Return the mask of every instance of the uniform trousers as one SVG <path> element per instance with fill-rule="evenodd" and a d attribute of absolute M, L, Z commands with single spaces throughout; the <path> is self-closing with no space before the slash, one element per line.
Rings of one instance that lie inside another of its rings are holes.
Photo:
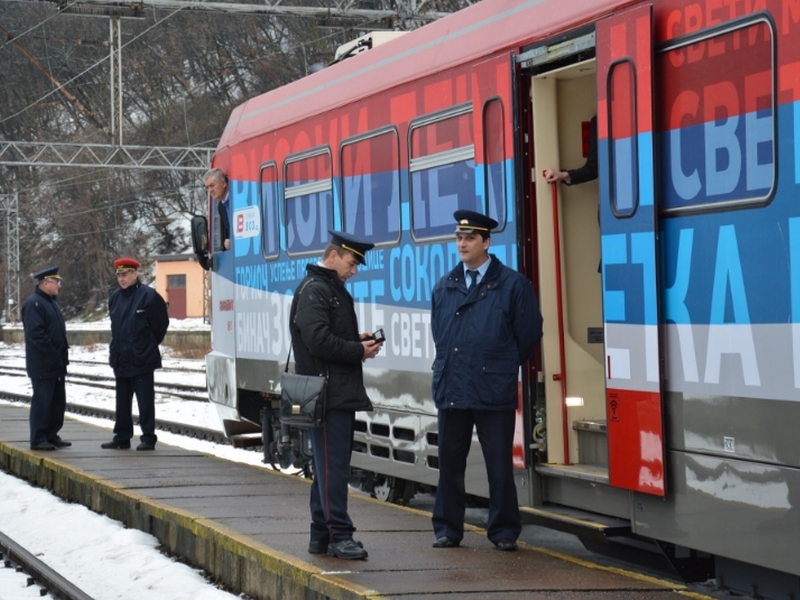
<path fill-rule="evenodd" d="M 31 378 L 33 392 L 29 419 L 30 425 L 30 444 L 34 445 L 47 442 L 52 442 L 58 439 L 58 433 L 63 426 L 66 401 L 65 388 L 65 376 L 55 378 Z"/>
<path fill-rule="evenodd" d="M 311 528 L 311 541 L 336 543 L 352 539 L 355 528 L 347 510 L 348 500 L 348 487 L 354 430 L 355 415 L 353 411 L 330 410 L 326 414 L 326 421 L 323 427 L 309 429 L 313 458 L 313 479 L 310 496 Z"/>
<path fill-rule="evenodd" d="M 116 377 L 116 415 L 114 431 L 114 441 L 128 441 L 133 437 L 134 429 L 132 414 L 132 398 L 135 393 L 139 410 L 139 423 L 142 431 L 141 442 L 155 445 L 157 438 L 155 433 L 154 382 L 154 370 L 131 377 Z"/>
<path fill-rule="evenodd" d="M 473 427 L 477 429 L 488 477 L 490 499 L 487 529 L 487 537 L 495 544 L 502 540 L 516 541 L 521 531 L 521 524 L 517 494 L 513 473 L 513 442 L 516 419 L 515 410 L 492 411 L 488 410 L 440 409 L 438 413 L 438 438 L 439 478 L 432 520 L 434 532 L 437 538 L 444 536 L 454 541 L 463 540 L 466 496 L 465 487 L 465 476 L 468 454 L 471 446 Z"/>

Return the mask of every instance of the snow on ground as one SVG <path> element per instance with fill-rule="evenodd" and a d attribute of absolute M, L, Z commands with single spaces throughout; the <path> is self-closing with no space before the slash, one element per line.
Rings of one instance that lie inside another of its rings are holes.
<path fill-rule="evenodd" d="M 222 600 L 235 597 L 210 586 L 196 570 L 167 558 L 156 549 L 158 542 L 154 537 L 134 529 L 126 529 L 118 522 L 94 513 L 79 505 L 66 503 L 47 492 L 0 472 L 0 530 L 68 578 L 93 597 L 106 600 L 140 600 L 144 598 L 179 600 Z M 160 418 L 218 428 L 219 422 L 211 403 L 184 401 L 157 394 L 156 416 Z M 201 452 L 224 459 L 266 468 L 261 461 L 262 454 L 158 431 L 159 442 Z M 0 600 L 25 600 L 39 596 L 37 587 L 26 588 L 26 578 L 0 567 Z M 114 391 L 67 384 L 67 400 L 114 409 Z M 96 361 L 98 366 L 89 366 L 87 371 L 100 372 L 107 368 L 108 347 L 102 345 L 70 348 L 70 359 Z M 24 345 L 0 343 L 0 366 L 24 366 Z M 165 367 L 179 367 L 196 371 L 188 374 L 195 385 L 204 385 L 203 360 L 182 359 L 178 361 L 165 360 Z M 30 395 L 30 379 L 0 374 L 0 390 Z M 74 418 L 108 429 L 111 440 L 113 423 L 105 420 L 68 414 L 67 418 Z M 157 381 L 185 381 L 186 372 L 157 372 Z M 70 365 L 70 373 L 83 372 L 86 366 Z"/>

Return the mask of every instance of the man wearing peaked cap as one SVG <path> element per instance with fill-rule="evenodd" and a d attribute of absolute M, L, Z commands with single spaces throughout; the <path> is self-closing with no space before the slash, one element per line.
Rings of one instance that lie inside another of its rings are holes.
<path fill-rule="evenodd" d="M 364 387 L 362 363 L 376 356 L 382 345 L 370 332 L 359 333 L 353 298 L 343 284 L 357 272 L 359 264 L 365 264 L 365 254 L 375 245 L 342 232 L 329 231 L 331 238 L 320 263 L 307 265 L 307 276 L 297 288 L 291 306 L 289 327 L 295 358 L 295 370 L 297 374 L 327 376 L 326 418 L 324 426 L 309 428 L 313 459 L 313 478 L 310 502 L 311 519 L 309 553 L 323 553 L 343 559 L 365 559 L 369 555 L 361 543 L 353 540 L 354 526 L 347 509 L 348 487 L 356 411 L 373 409 Z"/>
<path fill-rule="evenodd" d="M 431 301 L 431 328 L 436 350 L 433 368 L 432 393 L 438 410 L 439 478 L 432 520 L 436 548 L 451 548 L 459 546 L 464 534 L 465 494 L 464 477 L 474 427 L 482 448 L 489 484 L 489 509 L 487 537 L 500 551 L 514 551 L 521 528 L 513 466 L 513 443 L 518 402 L 518 375 L 520 365 L 531 359 L 542 335 L 542 319 L 531 282 L 520 273 L 504 265 L 488 251 L 491 241 L 491 231 L 499 225 L 494 219 L 474 211 L 460 210 L 454 213 L 456 244 L 462 262 L 435 285 Z"/>
<path fill-rule="evenodd" d="M 31 380 L 33 392 L 30 415 L 30 445 L 33 450 L 50 450 L 71 446 L 70 442 L 61 439 L 58 434 L 63 425 L 66 401 L 65 388 L 65 378 L 68 362 L 68 348 L 65 324 L 57 299 L 61 283 L 58 265 L 36 272 L 33 277 L 37 282 L 37 289 L 23 304 L 22 313 L 26 350 L 26 370 Z"/>
<path fill-rule="evenodd" d="M 453 214 L 457 224 L 455 233 L 478 234 L 485 238 L 490 236 L 492 231 L 498 227 L 498 222 L 490 217 L 474 211 L 468 210 L 458 210 Z"/>
<path fill-rule="evenodd" d="M 112 338 L 110 346 L 110 364 L 114 370 L 116 386 L 116 405 L 114 435 L 112 440 L 101 445 L 105 449 L 128 449 L 134 433 L 132 414 L 132 398 L 136 396 L 139 409 L 139 417 L 142 434 L 137 450 L 154 450 L 157 439 L 155 428 L 154 370 L 162 367 L 159 345 L 165 337 L 169 323 L 166 303 L 156 291 L 139 281 L 138 272 L 141 265 L 136 259 L 123 257 L 115 260 L 113 264 L 119 288 L 112 293 L 109 300 L 109 311 L 111 319 Z"/>
<path fill-rule="evenodd" d="M 351 253 L 353 257 L 357 260 L 359 264 L 365 264 L 365 260 L 366 252 L 374 248 L 374 244 L 370 242 L 364 241 L 350 234 L 328 230 L 331 237 L 330 243 L 338 247 Z"/>
<path fill-rule="evenodd" d="M 115 260 L 113 264 L 116 272 L 117 273 L 129 271 L 138 271 L 141 266 L 139 262 L 134 259 L 130 258 L 120 258 Z"/>

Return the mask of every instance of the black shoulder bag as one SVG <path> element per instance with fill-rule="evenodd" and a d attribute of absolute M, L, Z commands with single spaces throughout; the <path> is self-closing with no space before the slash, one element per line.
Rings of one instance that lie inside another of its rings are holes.
<path fill-rule="evenodd" d="M 298 427 L 321 427 L 325 421 L 327 376 L 301 375 L 289 372 L 289 362 L 293 344 L 290 347 L 285 370 L 281 377 L 280 419 L 282 424 Z"/>

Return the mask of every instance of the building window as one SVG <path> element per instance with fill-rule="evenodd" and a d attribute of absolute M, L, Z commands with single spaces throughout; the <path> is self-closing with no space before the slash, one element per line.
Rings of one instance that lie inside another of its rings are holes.
<path fill-rule="evenodd" d="M 173 275 L 167 275 L 167 288 L 186 288 L 186 274 L 175 274 Z"/>

